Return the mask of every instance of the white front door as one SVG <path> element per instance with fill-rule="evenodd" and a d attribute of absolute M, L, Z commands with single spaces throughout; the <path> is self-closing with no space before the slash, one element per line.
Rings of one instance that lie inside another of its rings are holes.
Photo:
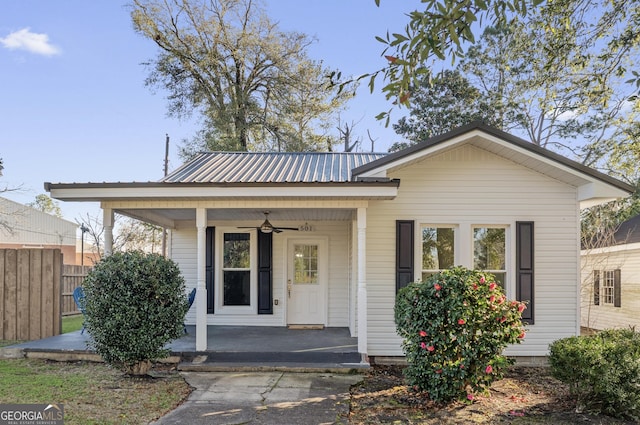
<path fill-rule="evenodd" d="M 287 321 L 289 325 L 326 325 L 326 305 L 327 265 L 326 240 L 320 239 L 290 239 L 288 243 L 287 307 Z"/>

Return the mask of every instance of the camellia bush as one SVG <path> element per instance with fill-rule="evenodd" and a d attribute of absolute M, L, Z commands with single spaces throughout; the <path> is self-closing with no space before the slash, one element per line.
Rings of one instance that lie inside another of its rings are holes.
<path fill-rule="evenodd" d="M 619 418 L 640 422 L 640 333 L 631 328 L 629 329 L 608 329 L 593 335 L 568 337 L 553 342 L 550 346 L 549 360 L 553 377 L 569 385 L 571 394 L 576 398 L 576 411 L 586 411 L 597 414 L 602 413 Z"/>
<path fill-rule="evenodd" d="M 486 391 L 493 381 L 503 378 L 505 367 L 513 362 L 501 354 L 507 345 L 520 343 L 526 334 L 520 317 L 526 305 L 517 301 L 508 301 L 491 274 L 457 267 L 433 275 L 423 282 L 412 283 L 398 292 L 395 307 L 395 320 L 398 333 L 403 339 L 403 348 L 408 364 L 404 371 L 407 383 L 416 390 L 427 392 L 431 400 L 442 403 L 457 400 L 472 401 L 477 393 Z"/>
<path fill-rule="evenodd" d="M 183 323 L 188 307 L 184 281 L 176 264 L 171 260 L 156 254 L 149 254 L 136 251 L 116 253 L 100 261 L 90 272 L 83 284 L 85 295 L 85 326 L 91 337 L 90 345 L 108 363 L 134 375 L 146 374 L 151 366 L 151 361 L 168 356 L 169 352 L 165 345 L 183 334 Z"/>

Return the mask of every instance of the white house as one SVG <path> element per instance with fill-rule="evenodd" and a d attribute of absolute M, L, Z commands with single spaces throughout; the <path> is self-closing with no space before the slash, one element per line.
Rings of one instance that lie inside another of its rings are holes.
<path fill-rule="evenodd" d="M 580 332 L 580 258 L 579 233 L 580 207 L 628 196 L 634 190 L 629 185 L 484 124 L 474 123 L 393 154 L 334 153 L 202 153 L 157 183 L 45 183 L 53 198 L 66 201 L 101 201 L 109 244 L 114 211 L 170 228 L 169 255 L 178 263 L 190 287 L 197 287 L 196 309 L 186 320 L 196 324 L 196 351 L 207 350 L 207 324 L 262 325 L 268 326 L 313 325 L 349 328 L 365 361 L 369 357 L 402 356 L 401 341 L 395 330 L 393 309 L 397 289 L 432 272 L 455 265 L 492 270 L 503 284 L 509 298 L 527 301 L 528 334 L 523 344 L 507 348 L 512 356 L 547 356 L 549 342 Z"/>
<path fill-rule="evenodd" d="M 583 249 L 581 253 L 582 271 L 582 307 L 581 311 L 582 327 L 598 330 L 613 328 L 627 328 L 631 326 L 640 329 L 640 215 L 627 220 L 618 227 L 608 240 L 606 246 Z"/>

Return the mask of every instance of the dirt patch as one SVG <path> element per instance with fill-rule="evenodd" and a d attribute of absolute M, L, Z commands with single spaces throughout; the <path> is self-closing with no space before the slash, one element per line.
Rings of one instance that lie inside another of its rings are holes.
<path fill-rule="evenodd" d="M 444 406 L 435 405 L 424 393 L 418 393 L 409 389 L 405 383 L 402 373 L 403 366 L 388 366 L 376 365 L 370 369 L 361 383 L 352 386 L 349 423 L 354 425 L 373 424 L 554 424 L 599 424 L 604 425 L 632 423 L 605 416 L 598 416 L 575 412 L 575 401 L 570 396 L 567 386 L 552 377 L 548 368 L 540 367 L 511 367 L 504 379 L 493 384 L 488 396 L 478 396 L 472 404 L 454 403 Z"/>

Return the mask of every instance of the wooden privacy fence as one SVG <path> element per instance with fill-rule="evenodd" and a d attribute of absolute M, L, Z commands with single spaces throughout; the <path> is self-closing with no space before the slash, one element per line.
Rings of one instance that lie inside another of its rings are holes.
<path fill-rule="evenodd" d="M 75 288 L 81 285 L 84 279 L 92 268 L 91 266 L 64 265 L 62 275 L 62 316 L 80 314 L 80 312 L 77 307 L 73 298 L 73 292 Z"/>
<path fill-rule="evenodd" d="M 63 257 L 59 249 L 0 249 L 0 318 L 2 322 L 0 329 L 0 340 L 35 340 L 61 334 L 61 291 L 62 263 Z"/>

